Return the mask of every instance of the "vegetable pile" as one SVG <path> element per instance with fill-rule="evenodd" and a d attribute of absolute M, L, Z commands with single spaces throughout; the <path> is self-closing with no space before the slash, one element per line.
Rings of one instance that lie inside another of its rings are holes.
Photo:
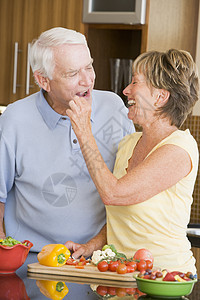
<path fill-rule="evenodd" d="M 150 251 L 146 249 L 140 249 L 136 252 L 132 258 L 128 258 L 122 253 L 117 252 L 117 251 L 114 246 L 115 245 L 105 245 L 102 249 L 102 250 L 103 251 L 99 250 L 93 252 L 92 261 L 97 267 L 100 272 L 105 272 L 107 271 L 116 272 L 119 274 L 131 273 L 135 271 L 147 271 L 152 269 L 153 267 L 153 257 Z"/>
<path fill-rule="evenodd" d="M 158 271 L 160 270 L 154 271 L 150 270 L 146 271 L 143 271 L 138 274 L 137 277 L 145 279 L 155 280 L 160 281 L 173 281 L 182 282 L 189 281 L 193 280 L 197 278 L 197 275 L 194 275 L 190 272 L 185 273 L 178 271 L 169 272 L 168 270 Z"/>
<path fill-rule="evenodd" d="M 3 239 L 0 240 L 0 245 L 12 247 L 15 245 L 19 244 L 23 244 L 23 245 L 27 246 L 27 243 L 26 242 L 24 243 L 21 242 L 12 238 L 13 237 L 8 236 L 7 238 Z"/>

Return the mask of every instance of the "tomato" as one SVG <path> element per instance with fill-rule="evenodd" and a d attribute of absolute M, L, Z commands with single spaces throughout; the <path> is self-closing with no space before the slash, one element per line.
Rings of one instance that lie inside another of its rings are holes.
<path fill-rule="evenodd" d="M 146 260 L 147 268 L 148 269 L 152 269 L 153 267 L 153 262 L 150 260 Z"/>
<path fill-rule="evenodd" d="M 136 260 L 149 260 L 153 262 L 154 260 L 152 253 L 147 249 L 142 248 L 142 249 L 137 250 L 135 253 L 133 258 Z"/>
<path fill-rule="evenodd" d="M 96 291 L 99 295 L 104 296 L 107 294 L 107 288 L 108 287 L 104 286 L 99 285 L 96 290 Z"/>
<path fill-rule="evenodd" d="M 80 269 L 84 269 L 85 268 L 84 265 L 77 265 L 79 264 L 75 265 L 75 268 Z"/>
<path fill-rule="evenodd" d="M 134 272 L 137 268 L 137 263 L 134 261 L 130 261 L 125 264 L 128 266 L 132 266 L 130 267 L 134 268 Z"/>
<path fill-rule="evenodd" d="M 67 265 L 76 265 L 78 262 L 75 260 L 71 258 L 68 258 L 66 262 Z"/>
<path fill-rule="evenodd" d="M 127 266 L 124 264 L 122 263 L 118 265 L 117 270 L 116 270 L 118 274 L 123 274 L 127 273 Z"/>
<path fill-rule="evenodd" d="M 138 263 L 137 266 L 137 270 L 140 271 L 146 270 L 146 265 L 147 267 L 146 261 L 141 259 Z"/>
<path fill-rule="evenodd" d="M 117 261 L 111 261 L 109 264 L 109 268 L 108 269 L 112 272 L 116 272 L 117 266 L 118 268 L 119 262 Z"/>
<path fill-rule="evenodd" d="M 108 287 L 107 289 L 107 293 L 110 295 L 114 295 L 112 296 L 116 295 L 116 288 L 114 287 Z"/>
<path fill-rule="evenodd" d="M 99 262 L 97 266 L 99 271 L 102 272 L 103 272 L 107 271 L 109 266 L 108 265 L 107 261 L 104 260 L 104 261 Z"/>
<path fill-rule="evenodd" d="M 126 293 L 129 295 L 134 295 L 135 293 L 136 288 L 126 288 Z"/>
<path fill-rule="evenodd" d="M 129 265 L 127 265 L 127 273 L 133 273 L 135 270 L 135 268 Z"/>
<path fill-rule="evenodd" d="M 116 291 L 116 295 L 119 297 L 125 297 L 126 295 L 126 289 L 124 288 L 117 288 Z"/>
<path fill-rule="evenodd" d="M 86 265 L 86 260 L 84 261 L 79 261 L 77 264 L 77 265 L 82 266 Z"/>
<path fill-rule="evenodd" d="M 80 261 L 81 262 L 86 261 L 86 260 L 84 256 L 81 256 Z"/>

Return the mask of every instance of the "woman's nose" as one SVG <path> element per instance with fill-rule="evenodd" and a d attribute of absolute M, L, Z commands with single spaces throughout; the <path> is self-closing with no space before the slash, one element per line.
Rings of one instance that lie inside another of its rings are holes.
<path fill-rule="evenodd" d="M 126 96 L 128 96 L 128 95 L 130 92 L 130 84 L 123 90 L 123 94 Z"/>

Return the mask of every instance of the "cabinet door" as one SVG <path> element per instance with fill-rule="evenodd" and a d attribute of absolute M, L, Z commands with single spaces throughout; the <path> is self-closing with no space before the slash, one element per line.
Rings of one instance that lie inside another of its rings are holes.
<path fill-rule="evenodd" d="M 25 88 L 25 62 L 24 58 L 26 55 L 26 50 L 24 47 L 24 39 L 26 28 L 23 21 L 24 19 L 24 5 L 27 2 L 23 0 L 0 0 L 0 43 L 1 47 L 0 64 L 0 81 L 1 85 L 0 90 L 0 105 L 6 105 L 11 102 L 24 96 L 23 92 Z M 13 84 L 13 80 L 16 79 L 14 86 Z M 15 64 L 15 71 L 14 68 L 14 62 Z"/>
<path fill-rule="evenodd" d="M 32 72 L 27 65 L 28 59 L 28 44 L 32 42 L 33 39 L 38 37 L 42 32 L 53 27 L 60 26 L 76 30 L 84 33 L 84 26 L 82 22 L 82 0 L 0 0 L 0 43 L 1 47 L 0 64 L 1 68 L 0 69 L 0 105 L 6 105 L 12 102 L 35 92 L 39 90 L 38 86 L 35 84 Z M 17 83 L 13 85 L 13 81 Z M 29 76 L 29 70 L 30 72 L 30 79 Z"/>

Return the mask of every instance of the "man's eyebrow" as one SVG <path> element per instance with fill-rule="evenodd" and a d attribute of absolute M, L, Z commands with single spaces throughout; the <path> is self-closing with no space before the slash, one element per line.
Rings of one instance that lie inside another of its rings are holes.
<path fill-rule="evenodd" d="M 70 69 L 65 73 L 71 73 L 80 71 L 77 69 Z M 90 63 L 87 65 L 86 64 L 86 68 L 92 64 L 94 60 L 95 59 L 91 59 Z"/>

